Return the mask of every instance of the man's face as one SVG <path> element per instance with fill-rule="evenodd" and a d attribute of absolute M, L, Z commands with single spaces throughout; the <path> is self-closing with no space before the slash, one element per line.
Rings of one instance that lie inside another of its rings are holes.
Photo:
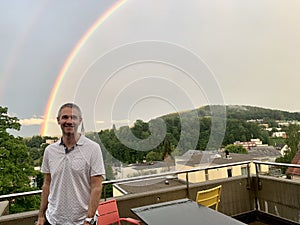
<path fill-rule="evenodd" d="M 71 135 L 77 133 L 78 128 L 82 120 L 82 119 L 77 109 L 75 108 L 66 107 L 61 110 L 61 114 L 60 115 L 57 119 L 58 123 L 61 127 L 62 133 L 64 134 Z"/>

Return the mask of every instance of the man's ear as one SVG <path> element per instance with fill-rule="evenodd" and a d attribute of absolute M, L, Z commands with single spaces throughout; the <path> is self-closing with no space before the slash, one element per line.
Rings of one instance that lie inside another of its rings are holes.
<path fill-rule="evenodd" d="M 55 118 L 57 119 L 57 123 L 60 124 L 60 122 L 59 117 Z"/>

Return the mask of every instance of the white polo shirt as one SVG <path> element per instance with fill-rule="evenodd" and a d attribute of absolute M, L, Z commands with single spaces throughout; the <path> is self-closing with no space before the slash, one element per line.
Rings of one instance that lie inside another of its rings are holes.
<path fill-rule="evenodd" d="M 46 212 L 46 216 L 49 222 L 53 225 L 82 225 L 87 213 L 91 189 L 90 181 L 92 176 L 100 175 L 105 176 L 105 171 L 102 154 L 99 144 L 96 143 L 81 135 L 75 147 L 67 153 L 64 146 L 60 140 L 53 144 L 48 146 L 45 150 L 41 171 L 43 173 L 50 173 L 51 175 L 50 193 L 48 199 L 48 207 Z"/>

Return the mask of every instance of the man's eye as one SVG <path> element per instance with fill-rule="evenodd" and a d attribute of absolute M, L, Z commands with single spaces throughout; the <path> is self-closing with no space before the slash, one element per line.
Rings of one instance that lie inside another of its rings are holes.
<path fill-rule="evenodd" d="M 78 120 L 78 116 L 74 115 L 70 116 L 66 115 L 64 115 L 60 118 L 66 120 L 68 120 L 70 118 L 73 120 Z"/>

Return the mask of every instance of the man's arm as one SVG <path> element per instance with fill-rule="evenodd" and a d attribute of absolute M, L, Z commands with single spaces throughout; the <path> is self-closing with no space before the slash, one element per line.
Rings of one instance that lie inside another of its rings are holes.
<path fill-rule="evenodd" d="M 41 200 L 40 209 L 39 211 L 37 225 L 44 225 L 45 219 L 45 213 L 47 208 L 48 202 L 48 198 L 50 191 L 51 175 L 49 174 L 44 174 L 44 180 L 42 190 Z"/>
<path fill-rule="evenodd" d="M 89 218 L 94 217 L 95 213 L 99 203 L 101 195 L 102 187 L 102 176 L 100 175 L 98 176 L 92 176 L 91 179 L 91 191 L 90 198 L 89 202 L 88 209 L 87 217 Z M 86 221 L 84 224 L 88 224 Z"/>

